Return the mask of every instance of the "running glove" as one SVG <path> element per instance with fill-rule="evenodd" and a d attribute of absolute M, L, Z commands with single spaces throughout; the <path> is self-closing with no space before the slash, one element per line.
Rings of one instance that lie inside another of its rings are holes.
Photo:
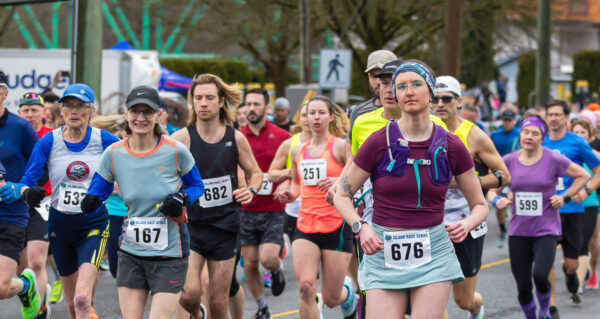
<path fill-rule="evenodd" d="M 22 194 L 22 198 L 27 202 L 30 207 L 38 207 L 40 206 L 40 202 L 44 199 L 45 195 L 45 189 L 39 186 L 36 186 L 25 189 Z"/>
<path fill-rule="evenodd" d="M 102 205 L 102 201 L 101 200 L 97 195 L 87 194 L 86 194 L 81 203 L 81 208 L 83 213 L 86 214 L 94 212 Z"/>
<path fill-rule="evenodd" d="M 172 193 L 167 196 L 160 207 L 160 212 L 167 216 L 176 218 L 181 216 L 183 208 L 187 203 L 188 198 L 187 194 L 183 193 Z"/>
<path fill-rule="evenodd" d="M 6 182 L 6 184 L 0 188 L 0 198 L 3 202 L 7 204 L 11 204 L 21 199 L 21 196 L 20 191 L 23 186 L 22 184 L 18 183 L 10 182 Z"/>

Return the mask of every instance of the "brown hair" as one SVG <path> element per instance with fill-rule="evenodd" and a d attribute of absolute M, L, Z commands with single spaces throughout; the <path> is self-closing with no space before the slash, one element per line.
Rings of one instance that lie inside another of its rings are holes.
<path fill-rule="evenodd" d="M 578 125 L 583 127 L 588 133 L 588 138 L 590 137 L 594 137 L 595 135 L 595 131 L 592 127 L 589 122 L 582 120 L 576 120 L 571 123 L 571 132 L 575 126 Z"/>
<path fill-rule="evenodd" d="M 347 137 L 347 131 L 349 127 L 349 119 L 345 114 L 343 109 L 338 105 L 332 102 L 328 97 L 322 96 L 314 96 L 307 101 L 307 108 L 310 102 L 316 101 L 320 101 L 324 102 L 327 106 L 330 114 L 334 116 L 334 120 L 329 123 L 329 132 L 335 136 L 343 138 Z"/>
<path fill-rule="evenodd" d="M 207 84 L 213 84 L 217 87 L 219 99 L 224 98 L 224 103 L 219 112 L 219 120 L 226 125 L 232 125 L 234 118 L 229 106 L 235 106 L 240 104 L 242 100 L 242 94 L 239 88 L 235 85 L 228 85 L 219 77 L 215 75 L 206 73 L 195 76 L 188 92 L 188 103 L 192 105 L 192 110 L 188 125 L 196 125 L 197 117 L 193 105 L 193 93 L 196 86 Z"/>

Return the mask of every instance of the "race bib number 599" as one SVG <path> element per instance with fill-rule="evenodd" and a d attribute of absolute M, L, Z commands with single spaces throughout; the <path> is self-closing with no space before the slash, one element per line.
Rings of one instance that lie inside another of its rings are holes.
<path fill-rule="evenodd" d="M 432 261 L 431 252 L 431 242 L 429 230 L 413 230 L 390 232 L 384 232 L 384 256 L 386 268 L 412 268 L 427 264 Z"/>

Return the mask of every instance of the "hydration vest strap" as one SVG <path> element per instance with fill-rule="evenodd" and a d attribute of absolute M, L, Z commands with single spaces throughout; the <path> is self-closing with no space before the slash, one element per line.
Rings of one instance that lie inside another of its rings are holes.
<path fill-rule="evenodd" d="M 418 202 L 417 209 L 421 209 L 420 199 L 421 191 L 421 183 L 420 176 L 418 168 L 418 165 L 421 165 L 426 166 L 431 164 L 431 160 L 421 159 L 408 159 L 407 162 L 408 164 L 412 164 L 413 166 L 417 184 L 418 196 Z"/>

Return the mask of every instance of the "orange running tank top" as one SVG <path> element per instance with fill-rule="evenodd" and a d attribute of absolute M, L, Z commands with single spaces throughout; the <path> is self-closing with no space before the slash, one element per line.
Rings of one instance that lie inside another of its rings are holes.
<path fill-rule="evenodd" d="M 315 185 L 318 180 L 327 177 L 338 177 L 342 174 L 343 167 L 335 158 L 333 154 L 333 142 L 336 136 L 332 136 L 328 142 L 322 154 L 317 158 L 312 158 L 307 154 L 306 149 L 310 141 L 304 144 L 296 159 L 297 170 L 300 177 L 301 195 L 302 201 L 297 221 L 297 228 L 304 233 L 331 233 L 341 226 L 344 220 L 333 205 L 326 202 L 325 197 L 326 192 L 318 190 Z"/>

